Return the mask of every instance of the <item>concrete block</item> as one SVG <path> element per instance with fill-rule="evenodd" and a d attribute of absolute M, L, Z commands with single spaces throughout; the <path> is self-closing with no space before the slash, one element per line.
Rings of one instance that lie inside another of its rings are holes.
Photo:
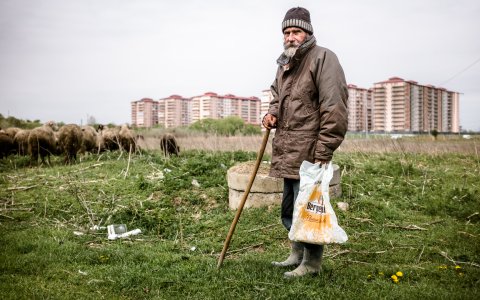
<path fill-rule="evenodd" d="M 244 208 L 255 207 L 262 207 L 272 205 L 280 205 L 282 200 L 283 186 L 283 178 L 276 178 L 268 176 L 270 168 L 270 164 L 266 163 L 261 163 L 252 187 L 245 203 Z M 230 209 L 237 209 L 243 197 L 244 192 L 250 180 L 251 174 L 255 164 L 255 160 L 234 165 L 227 172 L 227 179 L 229 190 L 229 205 Z M 330 184 L 330 198 L 340 197 L 342 193 L 340 182 L 340 171 L 339 166 L 334 164 L 334 174 Z"/>
<path fill-rule="evenodd" d="M 244 208 L 257 207 L 266 207 L 272 205 L 281 205 L 282 199 L 282 192 L 259 193 L 260 192 L 250 192 L 245 203 Z M 233 210 L 238 208 L 243 197 L 245 191 L 241 191 L 229 188 L 229 208 Z M 341 184 L 329 186 L 330 198 L 340 197 L 342 194 Z"/>
<path fill-rule="evenodd" d="M 283 178 L 277 178 L 268 176 L 270 168 L 270 164 L 266 163 L 261 163 L 252 186 L 251 192 L 269 193 L 274 192 L 283 192 Z M 240 191 L 245 190 L 250 180 L 255 163 L 255 161 L 250 161 L 238 164 L 230 168 L 227 172 L 227 179 L 228 187 Z M 330 185 L 339 185 L 341 176 L 339 166 L 333 163 L 334 173 Z"/>

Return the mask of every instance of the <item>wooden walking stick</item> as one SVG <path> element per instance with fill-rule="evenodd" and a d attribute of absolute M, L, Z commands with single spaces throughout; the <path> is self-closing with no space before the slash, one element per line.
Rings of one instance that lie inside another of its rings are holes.
<path fill-rule="evenodd" d="M 264 153 L 266 146 L 269 137 L 270 129 L 266 129 L 263 139 L 261 147 L 258 153 L 256 163 L 252 171 L 249 182 L 244 192 L 243 197 L 240 203 L 233 221 L 230 227 L 228 234 L 224 243 L 224 246 L 218 261 L 217 268 L 221 267 L 232 237 L 235 230 L 236 225 L 239 219 L 251 188 L 255 179 L 256 175 Z"/>

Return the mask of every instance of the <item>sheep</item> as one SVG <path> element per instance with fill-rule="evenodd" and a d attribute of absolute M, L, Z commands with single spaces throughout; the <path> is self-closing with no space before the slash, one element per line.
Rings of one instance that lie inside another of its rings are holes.
<path fill-rule="evenodd" d="M 165 156 L 172 155 L 178 155 L 180 151 L 180 148 L 177 143 L 175 137 L 171 134 L 167 134 L 163 135 L 160 141 L 160 146 Z"/>
<path fill-rule="evenodd" d="M 91 126 L 85 125 L 87 126 L 81 126 L 81 127 L 83 138 L 81 153 L 89 152 L 92 153 L 98 153 L 100 150 L 100 141 L 99 136 L 93 127 Z"/>
<path fill-rule="evenodd" d="M 14 139 L 16 133 L 21 130 L 20 128 L 16 127 L 8 127 L 10 128 L 6 128 L 4 131 L 13 141 L 13 149 L 11 150 L 11 154 L 16 154 L 18 148 Z"/>
<path fill-rule="evenodd" d="M 61 127 L 58 132 L 58 141 L 59 149 L 65 156 L 65 161 L 64 159 L 65 164 L 70 164 L 74 161 L 76 161 L 77 152 L 81 151 L 83 136 L 82 131 L 79 125 L 73 124 L 68 124 Z"/>
<path fill-rule="evenodd" d="M 10 136 L 13 139 L 16 133 L 22 129 L 15 127 L 9 127 L 4 130 L 6 134 Z"/>
<path fill-rule="evenodd" d="M 106 128 L 102 125 L 99 125 L 98 129 L 101 135 L 101 142 L 106 150 L 111 150 L 109 151 L 117 150 L 120 148 L 119 135 L 119 129 L 118 127 L 110 128 Z"/>
<path fill-rule="evenodd" d="M 47 157 L 47 161 L 48 165 L 51 165 L 50 158 L 50 154 L 55 154 L 57 145 L 56 140 L 54 134 L 54 130 L 57 130 L 57 126 L 54 122 L 50 121 L 43 125 L 44 126 L 37 127 L 31 130 L 28 137 L 28 151 L 31 157 L 31 164 L 37 164 L 39 155 L 42 163 L 45 163 L 45 157 Z"/>
<path fill-rule="evenodd" d="M 4 131 L 2 130 L 0 133 L 0 159 L 1 159 L 8 156 L 10 154 L 15 150 L 13 139 Z"/>
<path fill-rule="evenodd" d="M 14 144 L 17 148 L 17 152 L 18 154 L 23 156 L 28 154 L 28 138 L 30 131 L 29 129 L 21 129 L 15 134 L 14 139 Z"/>
<path fill-rule="evenodd" d="M 125 123 L 124 125 L 122 125 L 120 130 L 119 133 L 119 140 L 121 148 L 126 151 L 131 151 L 135 152 L 136 150 L 136 140 L 133 133 L 128 127 Z"/>

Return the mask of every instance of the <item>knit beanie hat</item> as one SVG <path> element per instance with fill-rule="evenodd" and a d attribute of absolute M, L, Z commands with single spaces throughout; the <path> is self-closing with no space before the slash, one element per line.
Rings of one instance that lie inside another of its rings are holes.
<path fill-rule="evenodd" d="M 310 14 L 308 10 L 304 8 L 300 7 L 295 7 L 288 10 L 282 23 L 282 32 L 288 27 L 297 27 L 302 29 L 308 33 L 313 35 L 313 28 L 311 24 Z"/>

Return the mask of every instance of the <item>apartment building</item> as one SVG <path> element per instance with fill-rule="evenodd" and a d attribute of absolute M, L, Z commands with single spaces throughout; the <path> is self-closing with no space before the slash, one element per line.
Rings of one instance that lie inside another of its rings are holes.
<path fill-rule="evenodd" d="M 389 132 L 429 132 L 434 129 L 440 132 L 449 132 L 456 133 L 460 131 L 459 120 L 459 93 L 430 85 L 421 85 L 414 81 L 407 81 L 398 77 L 392 77 L 385 81 L 379 82 L 374 84 L 373 93 L 373 106 L 372 123 L 374 131 Z"/>
<path fill-rule="evenodd" d="M 220 119 L 230 116 L 237 116 L 243 119 L 245 123 L 257 125 L 260 123 L 260 119 L 259 115 L 260 111 L 260 99 L 256 97 L 239 97 L 231 94 L 221 95 L 212 92 L 208 92 L 202 95 L 191 98 L 191 123 L 207 118 Z"/>
<path fill-rule="evenodd" d="M 177 95 L 172 95 L 168 97 L 158 100 L 158 124 L 166 128 L 184 126 L 191 124 L 191 116 L 190 112 L 191 106 L 191 102 L 189 98 L 185 98 L 181 96 Z"/>
<path fill-rule="evenodd" d="M 158 124 L 158 102 L 150 98 L 144 98 L 137 101 L 131 101 L 131 125 L 139 127 L 151 127 Z"/>
<path fill-rule="evenodd" d="M 268 113 L 268 111 L 270 103 L 273 99 L 273 95 L 270 89 L 266 89 L 268 90 L 263 90 L 260 99 L 260 115 L 259 113 L 260 122 L 263 118 L 264 115 Z"/>
<path fill-rule="evenodd" d="M 150 127 L 160 125 L 166 128 L 182 126 L 187 126 L 199 120 L 208 118 L 217 119 L 221 119 L 230 116 L 237 116 L 243 119 L 246 124 L 260 125 L 260 99 L 256 97 L 239 97 L 231 94 L 221 95 L 211 92 L 199 96 L 187 98 L 177 95 L 173 95 L 156 101 L 149 98 L 144 98 L 140 100 L 131 102 L 131 125 L 141 127 Z"/>
<path fill-rule="evenodd" d="M 348 110 L 348 131 L 365 132 L 371 131 L 372 127 L 372 89 L 360 88 L 352 84 L 348 84 L 348 92 L 349 96 L 347 104 Z"/>
<path fill-rule="evenodd" d="M 352 84 L 348 84 L 348 130 L 358 132 L 428 132 L 432 131 L 458 133 L 460 129 L 459 118 L 459 93 L 430 85 L 423 85 L 397 77 L 392 77 L 385 81 L 375 83 L 373 88 L 367 89 L 358 87 Z M 270 90 L 262 90 L 261 98 L 253 97 L 239 97 L 231 94 L 219 95 L 213 92 L 208 92 L 198 96 L 187 98 L 177 95 L 172 95 L 157 101 L 147 98 L 131 102 L 131 113 L 132 125 L 140 127 L 151 127 L 159 124 L 167 128 L 181 126 L 187 126 L 197 121 L 208 118 L 221 119 L 230 116 L 237 116 L 243 119 L 246 124 L 260 125 L 262 118 L 268 111 L 269 104 L 272 100 L 273 96 Z"/>

